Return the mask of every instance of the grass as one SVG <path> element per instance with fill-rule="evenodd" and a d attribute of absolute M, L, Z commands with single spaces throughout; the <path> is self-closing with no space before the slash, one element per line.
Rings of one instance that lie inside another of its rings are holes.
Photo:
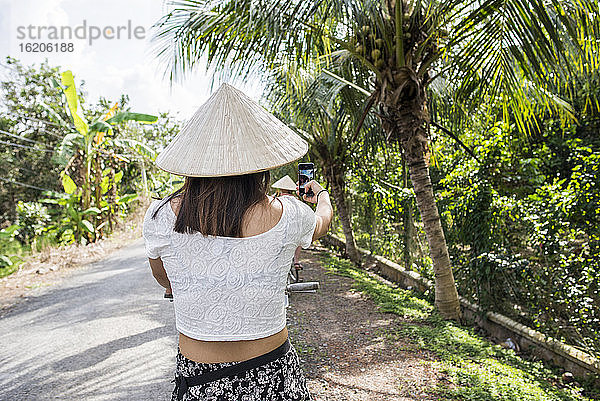
<path fill-rule="evenodd" d="M 600 392 L 588 385 L 584 388 L 571 385 L 560 385 L 560 380 L 553 371 L 539 362 L 528 361 L 520 357 L 513 352 L 491 343 L 484 338 L 475 334 L 472 328 L 462 326 L 456 323 L 443 320 L 436 312 L 429 302 L 418 297 L 412 292 L 384 284 L 363 271 L 354 267 L 351 262 L 328 255 L 321 260 L 329 273 L 352 278 L 354 289 L 370 297 L 382 312 L 389 312 L 403 317 L 405 321 L 400 328 L 387 334 L 407 340 L 419 348 L 433 352 L 440 359 L 436 363 L 442 372 L 448 376 L 449 384 L 441 384 L 429 390 L 442 400 L 479 401 L 582 401 L 596 399 L 600 396 Z"/>
<path fill-rule="evenodd" d="M 11 261 L 9 266 L 4 259 L 0 260 L 0 278 L 5 277 L 17 271 L 19 266 L 23 260 L 23 256 L 31 252 L 28 248 L 23 246 L 16 241 L 9 241 L 2 239 L 4 240 L 0 240 L 0 255 Z"/>
<path fill-rule="evenodd" d="M 19 263 L 13 263 L 12 265 L 8 266 L 4 266 L 0 267 L 0 278 L 3 278 L 10 275 L 16 271 L 18 270 Z"/>

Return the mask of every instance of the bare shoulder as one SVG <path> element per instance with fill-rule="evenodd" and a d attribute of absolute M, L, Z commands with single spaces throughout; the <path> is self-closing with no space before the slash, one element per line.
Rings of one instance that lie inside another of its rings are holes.
<path fill-rule="evenodd" d="M 243 227 L 241 236 L 253 236 L 268 231 L 276 225 L 282 216 L 283 208 L 282 202 L 276 198 L 269 197 L 268 202 L 262 202 L 245 213 Z"/>

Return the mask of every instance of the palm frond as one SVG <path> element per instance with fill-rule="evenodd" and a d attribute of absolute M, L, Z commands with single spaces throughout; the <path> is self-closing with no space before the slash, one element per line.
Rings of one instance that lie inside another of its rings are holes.
<path fill-rule="evenodd" d="M 487 0 L 471 10 L 453 27 L 453 31 L 444 51 L 445 57 L 436 68 L 446 71 L 456 105 L 452 107 L 454 122 L 459 125 L 468 119 L 468 113 L 479 109 L 481 103 L 489 102 L 502 105 L 503 119 L 513 118 L 522 132 L 528 133 L 537 128 L 540 115 L 549 111 L 560 115 L 567 119 L 575 119 L 575 112 L 568 99 L 562 97 L 553 82 L 556 76 L 573 78 L 574 65 L 570 61 L 581 46 L 581 35 L 578 31 L 581 15 L 588 19 L 587 24 L 596 26 L 590 18 L 590 13 L 585 11 L 589 4 L 585 1 L 553 1 L 549 3 L 543 0 Z M 567 15 L 565 10 L 570 10 L 571 16 Z M 595 27 L 588 30 L 595 33 Z"/>
<path fill-rule="evenodd" d="M 153 39 L 157 56 L 165 66 L 166 73 L 170 80 L 178 79 L 198 65 L 200 61 L 206 62 L 208 67 L 215 67 L 225 75 L 245 77 L 251 74 L 258 74 L 262 68 L 269 67 L 283 58 L 302 63 L 315 56 L 315 52 L 321 48 L 323 54 L 329 54 L 332 49 L 332 41 L 337 40 L 333 34 L 339 11 L 331 5 L 335 2 L 321 1 L 308 2 L 299 0 L 233 0 L 225 1 L 203 0 L 177 0 L 169 3 L 170 11 L 153 26 Z"/>

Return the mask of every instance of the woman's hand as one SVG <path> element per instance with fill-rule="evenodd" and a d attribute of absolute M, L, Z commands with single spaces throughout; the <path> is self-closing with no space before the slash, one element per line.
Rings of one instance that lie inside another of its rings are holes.
<path fill-rule="evenodd" d="M 313 234 L 313 241 L 324 236 L 327 232 L 331 223 L 333 216 L 333 210 L 328 192 L 324 191 L 319 197 L 318 194 L 325 189 L 320 184 L 313 180 L 312 180 L 305 184 L 305 193 L 301 198 L 308 202 L 317 204 L 315 211 L 316 219 L 316 223 L 315 230 Z M 306 193 L 312 190 L 312 195 L 308 196 Z M 297 188 L 297 194 L 299 195 L 298 186 Z"/>
<path fill-rule="evenodd" d="M 317 203 L 317 195 L 323 188 L 320 184 L 313 180 L 312 180 L 305 184 L 304 192 L 305 192 L 301 199 L 311 203 Z M 309 196 L 306 194 L 312 190 L 312 196 Z M 300 196 L 299 191 L 297 186 L 297 193 L 300 198 Z"/>

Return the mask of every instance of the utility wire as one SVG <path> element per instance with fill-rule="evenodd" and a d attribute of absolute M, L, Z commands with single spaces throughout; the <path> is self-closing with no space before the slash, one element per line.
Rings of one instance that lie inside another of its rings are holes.
<path fill-rule="evenodd" d="M 7 115 L 9 118 L 18 119 L 23 119 L 37 121 L 46 124 L 53 125 L 59 128 L 65 129 L 65 127 L 42 120 L 30 117 L 20 116 L 8 113 Z M 57 138 L 62 139 L 63 137 L 64 136 L 60 135 L 48 130 L 35 127 L 29 127 L 35 130 L 47 133 Z M 75 128 L 73 127 L 68 127 L 71 128 Z"/>
<path fill-rule="evenodd" d="M 29 129 L 36 131 L 47 133 L 54 137 L 59 139 L 63 139 L 63 136 L 55 133 L 51 131 L 45 130 L 47 129 L 42 129 L 38 127 L 28 126 L 28 130 Z M 25 131 L 20 131 L 23 132 Z"/>
<path fill-rule="evenodd" d="M 40 173 L 37 171 L 31 170 L 31 169 L 20 166 L 16 166 L 15 165 L 14 170 L 19 170 L 31 173 L 38 174 Z M 13 172 L 13 170 L 9 170 L 5 172 L 4 171 L 0 172 L 4 175 L 6 175 Z"/>
<path fill-rule="evenodd" d="M 9 132 L 2 130 L 0 130 L 0 133 L 6 135 L 22 140 L 32 143 L 39 144 L 43 146 L 48 145 L 44 143 L 39 141 L 32 140 L 28 138 L 18 135 L 13 134 Z"/>
<path fill-rule="evenodd" d="M 0 177 L 0 180 L 3 181 L 13 184 L 22 186 L 34 189 L 45 191 L 53 191 L 55 190 L 39 187 L 35 186 L 24 183 L 19 182 L 7 179 Z"/>
<path fill-rule="evenodd" d="M 8 112 L 7 112 L 4 114 L 10 115 L 14 118 L 18 118 L 35 121 L 50 125 L 57 126 L 55 127 L 64 128 L 61 125 L 45 120 L 38 119 L 33 117 L 29 117 L 18 115 L 14 113 Z"/>
<path fill-rule="evenodd" d="M 12 146 L 17 147 L 39 151 L 51 153 L 55 153 L 53 152 L 55 151 L 46 149 L 41 149 L 29 146 L 4 141 L 0 140 L 0 144 L 4 144 Z"/>
<path fill-rule="evenodd" d="M 57 134 L 51 131 L 44 129 L 42 129 L 38 127 L 28 126 L 28 129 L 35 130 L 33 131 L 38 131 L 50 134 L 52 136 L 59 139 L 63 139 L 63 135 Z"/>

